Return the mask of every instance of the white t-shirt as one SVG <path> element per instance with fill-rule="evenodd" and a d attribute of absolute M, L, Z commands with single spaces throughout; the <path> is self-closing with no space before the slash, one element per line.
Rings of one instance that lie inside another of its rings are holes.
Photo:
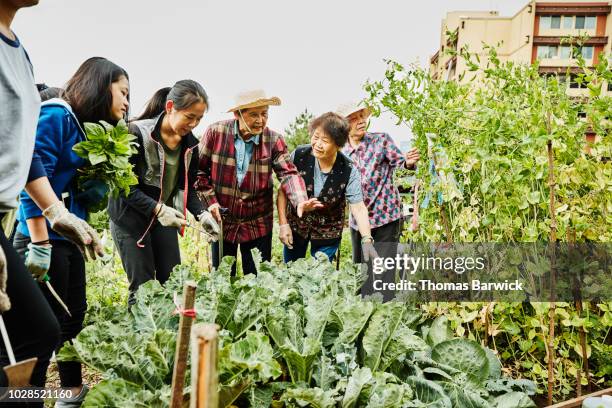
<path fill-rule="evenodd" d="M 25 186 L 32 158 L 36 131 L 40 108 L 40 97 L 35 85 L 32 66 L 26 52 L 17 38 L 13 41 L 0 33 L 0 213 L 8 211 L 18 206 L 17 197 Z"/>

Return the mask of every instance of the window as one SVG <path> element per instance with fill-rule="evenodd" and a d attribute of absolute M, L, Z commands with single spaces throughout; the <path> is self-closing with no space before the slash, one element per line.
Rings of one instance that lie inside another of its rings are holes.
<path fill-rule="evenodd" d="M 569 87 L 575 89 L 579 89 L 586 88 L 586 86 L 582 77 L 579 78 L 579 76 L 575 74 L 571 74 L 570 77 L 570 83 Z"/>
<path fill-rule="evenodd" d="M 561 46 L 560 49 L 559 54 L 559 58 L 562 59 L 566 60 L 571 58 L 571 47 L 569 46 Z"/>
<path fill-rule="evenodd" d="M 554 29 L 559 29 L 560 27 L 561 20 L 561 16 L 551 16 L 551 28 Z"/>
<path fill-rule="evenodd" d="M 561 26 L 561 16 L 541 16 L 540 19 L 540 29 L 559 29 Z"/>
<path fill-rule="evenodd" d="M 593 46 L 584 46 L 582 47 L 577 47 L 573 49 L 572 54 L 572 58 L 577 59 L 580 54 L 585 60 L 589 60 L 593 58 Z"/>
<path fill-rule="evenodd" d="M 564 16 L 563 19 L 563 28 L 566 29 L 573 29 L 574 25 L 574 16 Z"/>
<path fill-rule="evenodd" d="M 576 16 L 575 24 L 575 28 L 578 29 L 584 29 L 585 27 L 585 17 L 583 16 Z"/>
<path fill-rule="evenodd" d="M 587 16 L 585 20 L 585 29 L 595 29 L 596 23 L 596 17 L 594 16 Z"/>
<path fill-rule="evenodd" d="M 540 59 L 545 59 L 556 58 L 558 54 L 558 47 L 556 46 L 549 46 L 545 45 L 543 46 L 538 46 L 537 51 L 537 57 Z"/>

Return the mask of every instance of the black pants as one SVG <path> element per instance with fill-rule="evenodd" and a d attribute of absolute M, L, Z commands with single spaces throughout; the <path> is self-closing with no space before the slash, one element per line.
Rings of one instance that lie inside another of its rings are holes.
<path fill-rule="evenodd" d="M 395 257 L 401 232 L 401 224 L 400 220 L 397 220 L 371 230 L 372 237 L 376 244 L 385 243 L 385 245 L 377 246 L 378 255 L 382 257 Z M 353 263 L 362 263 L 361 235 L 359 231 L 351 228 L 352 251 Z"/>
<path fill-rule="evenodd" d="M 51 240 L 52 250 L 50 267 L 48 273 L 52 287 L 67 306 L 72 316 L 68 315 L 56 298 L 50 292 L 46 284 L 40 283 L 40 287 L 60 325 L 61 331 L 61 342 L 56 349 L 57 353 L 64 343 L 73 339 L 79 334 L 83 327 L 83 322 L 87 308 L 85 264 L 83 256 L 76 246 L 67 240 Z M 57 362 L 61 387 L 76 387 L 82 385 L 82 376 L 81 363 L 77 362 Z M 25 259 L 25 253 L 30 242 L 30 238 L 18 232 L 14 236 L 13 244 L 17 252 Z"/>
<path fill-rule="evenodd" d="M 397 220 L 371 230 L 372 237 L 374 240 L 376 249 L 379 257 L 396 257 L 402 224 L 400 220 Z M 351 228 L 352 254 L 354 263 L 362 263 L 361 235 L 358 231 Z M 373 274 L 369 274 L 367 279 L 363 286 L 365 293 L 370 293 L 373 286 L 374 279 L 379 279 L 385 282 L 395 282 L 395 269 L 385 271 L 382 275 L 375 278 Z M 392 299 L 395 295 L 390 291 L 387 290 L 382 292 L 383 300 L 387 301 Z"/>
<path fill-rule="evenodd" d="M 167 281 L 174 267 L 181 263 L 177 228 L 163 226 L 158 223 L 152 228 L 142 243 L 144 247 L 138 247 L 136 238 L 123 228 L 110 221 L 111 234 L 118 250 L 129 281 L 129 305 L 135 304 L 135 293 L 140 285 L 155 278 L 162 284 Z"/>
<path fill-rule="evenodd" d="M 237 256 L 238 247 L 240 247 L 243 274 L 248 274 L 250 273 L 257 274 L 257 270 L 254 263 L 251 252 L 251 249 L 257 248 L 261 253 L 262 257 L 262 261 L 271 261 L 272 245 L 272 233 L 270 232 L 269 234 L 251 241 L 245 242 L 239 244 L 226 241 L 223 242 L 223 256 Z M 219 255 L 219 242 L 214 242 L 212 245 L 213 268 L 217 268 L 220 262 Z M 236 266 L 235 263 L 232 267 L 232 275 L 236 275 Z"/>
<path fill-rule="evenodd" d="M 6 256 L 8 276 L 7 281 L 7 290 L 12 306 L 10 310 L 2 314 L 17 362 L 34 357 L 38 358 L 31 379 L 31 384 L 40 387 L 44 386 L 46 379 L 46 373 L 51 355 L 60 343 L 60 326 L 53 312 L 38 285 L 26 269 L 22 260 L 4 234 L 4 232 L 0 227 L 0 244 Z M 4 344 L 0 340 L 0 366 L 10 365 Z M 13 406 L 22 407 L 42 407 L 43 403 L 15 404 L 1 403 L 3 407 Z M 8 382 L 4 371 L 0 369 L 0 386 L 7 386 Z"/>

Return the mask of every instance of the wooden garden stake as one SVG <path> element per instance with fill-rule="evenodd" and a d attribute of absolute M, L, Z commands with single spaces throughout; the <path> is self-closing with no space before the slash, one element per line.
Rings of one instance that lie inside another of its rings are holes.
<path fill-rule="evenodd" d="M 549 179 L 549 208 L 551 220 L 550 242 L 551 278 L 551 300 L 549 312 L 549 334 L 547 346 L 548 362 L 548 405 L 552 405 L 554 386 L 554 360 L 555 352 L 554 347 L 555 325 L 555 306 L 556 292 L 555 294 L 556 281 L 555 277 L 556 271 L 556 241 L 557 223 L 555 211 L 555 190 L 554 167 L 554 160 L 552 144 L 552 139 L 547 142 L 548 157 Z M 548 123 L 550 127 L 550 113 Z M 550 128 L 548 134 L 550 135 Z"/>
<path fill-rule="evenodd" d="M 218 334 L 219 326 L 215 324 L 206 324 L 203 323 L 194 325 L 191 332 L 192 363 L 190 408 L 218 408 L 219 402 L 217 365 L 218 357 Z"/>
<path fill-rule="evenodd" d="M 589 370 L 589 363 L 587 351 L 586 333 L 582 324 L 578 329 L 581 349 L 582 353 L 582 368 L 587 380 L 587 393 L 591 392 L 591 386 Z M 579 316 L 581 316 L 583 311 L 583 305 L 580 285 L 577 274 L 573 274 L 573 291 L 576 310 Z M 573 250 L 575 243 L 575 231 L 568 229 L 567 234 L 568 249 Z M 580 382 L 580 378 L 577 378 L 577 395 L 578 397 L 582 395 L 582 387 Z M 581 369 L 577 373 L 581 375 Z M 571 256 L 573 260 L 576 256 Z"/>
<path fill-rule="evenodd" d="M 184 286 L 183 299 L 182 307 L 177 305 L 177 310 L 180 314 L 180 317 L 175 356 L 175 361 L 172 379 L 171 397 L 170 408 L 181 408 L 183 404 L 183 393 L 185 376 L 187 365 L 187 361 L 189 341 L 189 336 L 192 324 L 195 317 L 194 305 L 195 295 L 197 284 L 193 281 L 187 281 Z"/>
<path fill-rule="evenodd" d="M 606 395 L 612 395 L 612 388 L 608 388 L 600 391 L 579 397 L 550 406 L 545 408 L 580 408 L 584 400 L 589 397 L 600 397 Z"/>

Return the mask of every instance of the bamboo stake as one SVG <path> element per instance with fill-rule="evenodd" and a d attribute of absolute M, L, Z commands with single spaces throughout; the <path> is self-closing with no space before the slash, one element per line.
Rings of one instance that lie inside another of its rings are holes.
<path fill-rule="evenodd" d="M 218 334 L 219 326 L 215 324 L 207 324 L 201 323 L 193 326 L 191 333 L 192 363 L 190 408 L 218 408 L 219 401 L 217 364 L 218 358 Z"/>
<path fill-rule="evenodd" d="M 587 351 L 586 332 L 583 326 L 579 326 L 579 336 L 582 353 L 582 368 L 587 380 L 587 393 L 591 393 L 591 384 L 589 370 L 589 363 Z M 575 305 L 578 315 L 581 316 L 583 311 L 583 307 L 581 291 L 577 275 L 573 274 L 574 297 Z M 568 229 L 567 234 L 567 240 L 569 249 L 573 249 L 575 244 L 575 231 Z M 582 388 L 579 377 L 577 380 L 577 397 L 581 396 Z M 577 371 L 581 374 L 580 370 Z"/>
<path fill-rule="evenodd" d="M 195 293 L 197 285 L 195 281 L 187 281 L 184 286 L 182 312 L 180 317 L 175 356 L 175 362 L 173 371 L 170 408 L 181 408 L 183 404 L 183 394 L 185 375 L 186 372 L 190 330 L 195 316 L 191 316 L 183 311 L 193 309 L 195 298 Z"/>
<path fill-rule="evenodd" d="M 549 208 L 551 220 L 550 243 L 551 275 L 550 279 L 551 283 L 551 300 L 549 312 L 549 333 L 547 346 L 548 352 L 548 405 L 552 405 L 553 400 L 554 382 L 554 364 L 555 352 L 554 347 L 555 325 L 555 317 L 556 307 L 555 303 L 556 295 L 555 289 L 556 285 L 556 255 L 555 251 L 556 242 L 557 222 L 555 212 L 555 190 L 554 167 L 554 160 L 552 144 L 552 139 L 547 142 L 548 157 L 549 177 L 549 187 L 550 191 Z M 550 122 L 550 114 L 549 116 L 549 124 Z"/>
<path fill-rule="evenodd" d="M 452 238 L 450 225 L 448 217 L 446 210 L 446 207 L 444 201 L 438 205 L 442 222 L 445 231 L 446 239 L 446 243 L 453 243 L 453 238 Z M 439 161 L 433 149 L 428 147 L 428 154 L 432 157 L 434 164 L 436 174 L 438 178 L 440 178 L 439 165 Z"/>

